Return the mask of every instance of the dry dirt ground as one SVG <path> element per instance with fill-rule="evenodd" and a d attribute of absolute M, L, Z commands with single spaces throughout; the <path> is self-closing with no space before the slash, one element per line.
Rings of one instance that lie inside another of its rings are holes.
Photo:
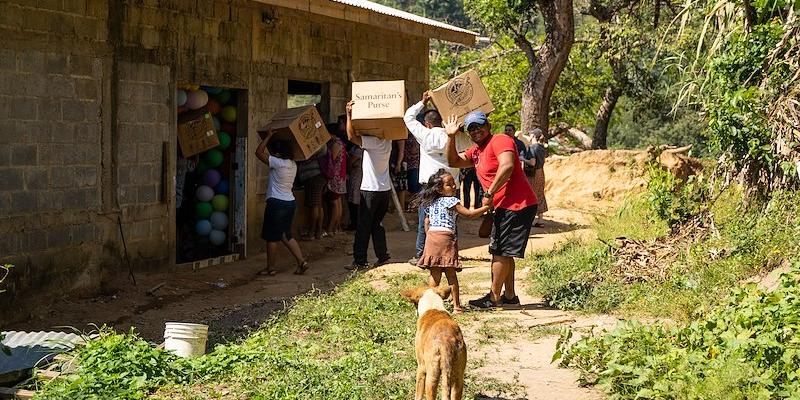
<path fill-rule="evenodd" d="M 120 270 L 119 278 L 110 285 L 106 295 L 91 299 L 55 299 L 51 307 L 41 309 L 27 321 L 3 327 L 10 330 L 47 330 L 57 326 L 71 326 L 81 330 L 90 330 L 93 324 L 107 324 L 119 329 L 135 327 L 142 336 L 154 342 L 162 342 L 164 323 L 168 321 L 199 322 L 210 325 L 210 343 L 243 335 L 255 328 L 273 312 L 288 307 L 292 297 L 313 290 L 328 291 L 351 276 L 343 267 L 351 263 L 352 234 L 341 234 L 313 242 L 300 242 L 312 268 L 303 276 L 293 275 L 293 259 L 284 251 L 276 276 L 269 277 L 256 274 L 266 263 L 264 254 L 236 263 L 212 267 L 196 271 L 176 269 L 156 274 L 138 274 L 136 287 L 126 279 L 127 271 Z M 578 387 L 574 371 L 559 368 L 550 362 L 554 350 L 558 326 L 581 328 L 613 326 L 617 319 L 609 316 L 581 315 L 546 308 L 538 298 L 529 296 L 524 285 L 527 268 L 517 270 L 518 290 L 523 305 L 490 312 L 468 312 L 457 317 L 464 330 L 473 365 L 486 375 L 519 387 L 518 399 L 590 399 L 603 398 L 596 390 Z M 607 151 L 603 152 L 586 152 L 567 158 L 552 157 L 547 164 L 549 210 L 545 228 L 533 228 L 527 251 L 547 251 L 573 235 L 592 235 L 588 226 L 594 213 L 612 206 L 627 193 L 643 184 L 634 172 L 642 159 L 641 153 Z M 467 221 L 460 224 L 460 248 L 466 267 L 460 275 L 463 302 L 483 295 L 489 287 L 488 240 L 477 238 L 478 221 Z M 413 229 L 409 232 L 400 231 L 397 215 L 389 214 L 386 219 L 388 245 L 395 263 L 365 272 L 377 290 L 386 286 L 384 279 L 389 275 L 414 271 L 420 274 L 420 283 L 424 282 L 426 275 L 405 262 L 414 252 L 416 215 L 407 215 Z M 162 284 L 152 296 L 148 290 Z"/>

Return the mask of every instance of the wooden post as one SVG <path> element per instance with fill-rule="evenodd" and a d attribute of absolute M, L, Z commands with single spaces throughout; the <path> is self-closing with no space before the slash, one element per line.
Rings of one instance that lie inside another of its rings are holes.
<path fill-rule="evenodd" d="M 404 215 L 405 210 L 400 203 L 396 192 L 393 184 L 390 185 L 392 198 L 396 209 L 400 219 L 402 230 L 407 233 L 410 229 Z"/>

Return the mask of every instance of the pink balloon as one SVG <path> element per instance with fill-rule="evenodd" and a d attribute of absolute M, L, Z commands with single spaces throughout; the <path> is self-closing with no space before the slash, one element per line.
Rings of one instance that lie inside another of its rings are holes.
<path fill-rule="evenodd" d="M 208 95 L 205 91 L 199 90 L 194 90 L 187 93 L 187 100 L 185 105 L 190 109 L 195 110 L 201 108 L 207 104 L 208 100 Z"/>
<path fill-rule="evenodd" d="M 220 182 L 221 176 L 219 172 L 215 169 L 210 169 L 205 172 L 203 180 L 206 185 L 213 188 Z"/>

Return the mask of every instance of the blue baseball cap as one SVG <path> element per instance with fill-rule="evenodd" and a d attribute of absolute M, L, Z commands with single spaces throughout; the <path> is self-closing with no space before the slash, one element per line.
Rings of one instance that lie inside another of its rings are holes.
<path fill-rule="evenodd" d="M 464 120 L 464 125 L 468 130 L 470 125 L 475 124 L 482 125 L 480 126 L 486 125 L 488 121 L 486 115 L 482 111 L 476 110 L 478 111 L 473 111 L 468 114 L 467 115 Z"/>

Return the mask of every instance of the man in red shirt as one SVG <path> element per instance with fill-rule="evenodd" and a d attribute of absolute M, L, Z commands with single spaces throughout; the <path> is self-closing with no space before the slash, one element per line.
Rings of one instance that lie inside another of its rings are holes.
<path fill-rule="evenodd" d="M 461 168 L 475 167 L 479 181 L 484 189 L 483 205 L 494 205 L 494 221 L 490 241 L 489 250 L 492 255 L 492 278 L 491 291 L 483 297 L 469 302 L 473 307 L 488 308 L 501 304 L 519 304 L 519 299 L 515 292 L 514 280 L 515 272 L 515 259 L 524 257 L 531 226 L 536 215 L 537 200 L 523 172 L 514 140 L 506 135 L 492 135 L 490 123 L 482 111 L 473 111 L 465 117 L 464 124 L 471 139 L 476 144 L 460 154 L 456 149 L 455 136 L 462 127 L 452 115 L 444 125 L 449 138 L 448 143 L 448 162 L 450 167 Z"/>

